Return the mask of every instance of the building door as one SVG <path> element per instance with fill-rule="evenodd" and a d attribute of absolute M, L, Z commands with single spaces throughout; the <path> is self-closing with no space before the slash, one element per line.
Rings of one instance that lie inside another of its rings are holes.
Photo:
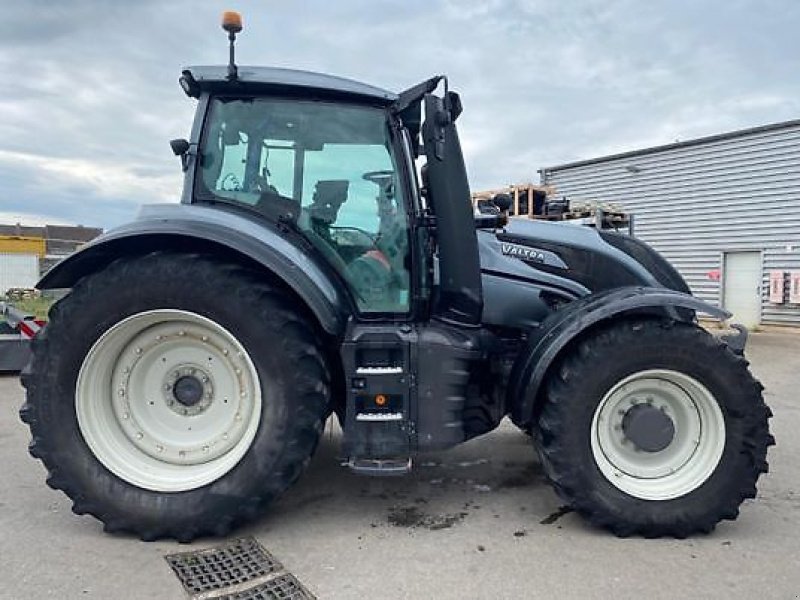
<path fill-rule="evenodd" d="M 729 252 L 724 255 L 723 290 L 723 307 L 733 314 L 732 322 L 741 324 L 749 328 L 756 326 L 760 323 L 761 309 L 761 295 L 762 261 L 760 252 Z"/>

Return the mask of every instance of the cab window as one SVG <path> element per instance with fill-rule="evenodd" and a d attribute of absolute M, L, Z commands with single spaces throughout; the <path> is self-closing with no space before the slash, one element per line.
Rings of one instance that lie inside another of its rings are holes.
<path fill-rule="evenodd" d="M 377 108 L 320 102 L 267 99 L 238 99 L 218 98 L 212 100 L 200 153 L 200 165 L 196 195 L 199 200 L 231 203 L 259 213 L 268 219 L 287 218 L 295 222 L 326 261 L 343 276 L 362 312 L 407 312 L 409 305 L 409 230 L 403 192 L 400 185 L 384 111 Z"/>

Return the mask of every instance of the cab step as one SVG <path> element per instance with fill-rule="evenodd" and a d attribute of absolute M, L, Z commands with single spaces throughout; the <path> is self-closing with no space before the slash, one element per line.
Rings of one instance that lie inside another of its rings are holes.
<path fill-rule="evenodd" d="M 411 471 L 412 467 L 412 460 L 409 456 L 408 458 L 385 459 L 374 459 L 352 458 L 345 463 L 352 471 L 360 475 L 375 476 L 399 476 L 404 475 Z"/>

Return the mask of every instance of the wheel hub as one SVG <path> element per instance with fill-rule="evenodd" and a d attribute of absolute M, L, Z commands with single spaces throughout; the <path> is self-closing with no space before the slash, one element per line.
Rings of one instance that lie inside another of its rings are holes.
<path fill-rule="evenodd" d="M 180 404 L 186 407 L 192 407 L 199 403 L 203 397 L 203 385 L 198 378 L 191 376 L 182 376 L 176 381 L 172 391 L 175 398 Z"/>
<path fill-rule="evenodd" d="M 189 417 L 202 414 L 208 410 L 215 399 L 215 392 L 212 375 L 206 368 L 200 366 L 199 361 L 195 363 L 178 365 L 164 373 L 162 385 L 163 400 L 170 410 L 179 415 Z"/>
<path fill-rule="evenodd" d="M 622 420 L 622 430 L 626 438 L 630 441 L 639 449 L 646 452 L 660 452 L 670 445 L 675 435 L 675 426 L 672 420 L 665 412 L 647 404 L 637 404 L 627 411 Z"/>

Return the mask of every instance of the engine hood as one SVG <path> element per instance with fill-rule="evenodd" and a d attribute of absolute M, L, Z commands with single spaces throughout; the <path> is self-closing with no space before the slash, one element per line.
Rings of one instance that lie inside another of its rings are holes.
<path fill-rule="evenodd" d="M 576 296 L 630 285 L 652 287 L 664 287 L 688 293 L 688 287 L 676 270 L 654 250 L 641 241 L 626 234 L 605 231 L 599 232 L 592 228 L 563 222 L 555 223 L 513 217 L 504 229 L 492 231 L 482 230 L 478 232 L 482 273 L 532 282 L 554 287 Z"/>

